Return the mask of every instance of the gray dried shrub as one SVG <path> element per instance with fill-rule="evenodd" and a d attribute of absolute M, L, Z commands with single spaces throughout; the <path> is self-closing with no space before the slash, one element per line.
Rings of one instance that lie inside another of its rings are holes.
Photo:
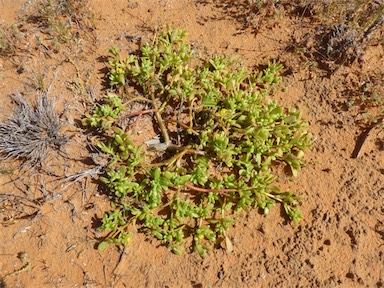
<path fill-rule="evenodd" d="M 62 126 L 61 119 L 61 115 L 57 113 L 54 102 L 48 98 L 47 94 L 39 96 L 34 106 L 30 104 L 17 93 L 13 98 L 16 106 L 12 114 L 6 120 L 6 122 L 0 122 L 0 151 L 3 159 L 19 159 L 23 161 L 22 168 L 41 168 L 52 150 L 60 151 L 63 146 L 68 143 L 68 138 L 64 135 L 60 133 Z"/>

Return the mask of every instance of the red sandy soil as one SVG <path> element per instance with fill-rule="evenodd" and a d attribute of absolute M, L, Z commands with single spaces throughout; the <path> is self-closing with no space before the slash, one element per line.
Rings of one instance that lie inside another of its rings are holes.
<path fill-rule="evenodd" d="M 346 108 L 348 91 L 355 91 L 367 75 L 384 75 L 384 58 L 383 41 L 365 47 L 361 59 L 348 66 L 343 65 L 331 75 L 300 54 L 287 51 L 293 39 L 304 39 L 307 33 L 313 33 L 316 23 L 304 17 L 288 13 L 255 16 L 245 15 L 246 5 L 232 4 L 237 1 L 160 0 L 136 1 L 118 0 L 112 1 L 94 0 L 89 2 L 94 15 L 92 32 L 70 49 L 64 45 L 49 57 L 40 50 L 28 52 L 22 60 L 23 69 L 21 74 L 17 64 L 6 57 L 0 57 L 0 75 L 1 119 L 11 112 L 11 92 L 22 91 L 27 99 L 34 100 L 37 94 L 35 84 L 39 75 L 43 75 L 45 86 L 52 85 L 51 93 L 61 106 L 66 102 L 68 107 L 66 133 L 73 136 L 71 144 L 67 149 L 71 159 L 57 163 L 53 160 L 50 168 L 62 175 L 70 175 L 85 169 L 93 168 L 86 147 L 85 140 L 76 124 L 86 110 L 91 97 L 81 89 L 89 88 L 98 100 L 104 93 L 105 70 L 109 47 L 116 46 L 123 50 L 133 50 L 137 43 L 128 36 L 140 36 L 145 41 L 152 39 L 154 29 L 167 25 L 185 29 L 194 48 L 203 53 L 229 55 L 236 53 L 249 68 L 263 65 L 277 58 L 285 67 L 279 91 L 273 96 L 281 105 L 298 107 L 309 122 L 309 129 L 314 139 L 313 147 L 305 155 L 307 164 L 294 179 L 283 174 L 279 180 L 279 186 L 297 190 L 304 196 L 301 206 L 304 218 L 296 227 L 284 218 L 278 206 L 266 218 L 255 210 L 246 215 L 240 214 L 235 227 L 228 232 L 235 249 L 231 253 L 221 250 L 210 251 L 205 259 L 194 254 L 174 255 L 157 241 L 142 234 L 135 234 L 131 243 L 123 250 L 112 245 L 102 252 L 95 249 L 100 233 L 96 230 L 103 213 L 109 209 L 109 202 L 90 177 L 76 182 L 63 182 L 54 176 L 13 172 L 0 174 L 0 194 L 10 194 L 31 199 L 40 199 L 44 194 L 49 195 L 33 207 L 28 206 L 32 202 L 15 198 L 0 199 L 13 202 L 12 213 L 29 217 L 0 222 L 0 278 L 4 277 L 1 287 L 270 287 L 384 287 L 384 161 L 383 130 L 378 126 L 372 128 L 357 158 L 351 158 L 358 137 L 365 129 L 356 122 L 360 117 L 357 108 Z M 15 23 L 23 8 L 23 1 L 0 0 L 0 19 L 8 23 Z M 17 167 L 16 163 L 3 162 L 0 167 Z M 24 263 L 19 258 L 21 251 L 28 255 Z M 246 26 L 247 22 L 255 23 L 257 30 Z M 3 218 L 11 212 L 0 209 Z M 27 269 L 14 273 L 27 264 Z M 257 21 L 257 17 L 264 17 L 264 21 Z M 65 60 L 68 54 L 73 62 Z M 378 33 L 383 37 L 383 29 Z"/>

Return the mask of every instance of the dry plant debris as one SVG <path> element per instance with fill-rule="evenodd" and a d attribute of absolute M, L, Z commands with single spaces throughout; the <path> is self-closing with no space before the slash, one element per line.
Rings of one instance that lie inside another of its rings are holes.
<path fill-rule="evenodd" d="M 18 159 L 23 161 L 22 168 L 40 168 L 44 165 L 45 161 L 50 155 L 52 150 L 60 151 L 64 145 L 68 143 L 69 139 L 61 133 L 62 125 L 61 120 L 61 116 L 56 110 L 55 103 L 49 98 L 47 93 L 37 98 L 36 105 L 30 105 L 19 93 L 12 97 L 16 106 L 12 114 L 8 116 L 5 122 L 0 122 L 0 152 L 2 155 L 2 159 Z"/>

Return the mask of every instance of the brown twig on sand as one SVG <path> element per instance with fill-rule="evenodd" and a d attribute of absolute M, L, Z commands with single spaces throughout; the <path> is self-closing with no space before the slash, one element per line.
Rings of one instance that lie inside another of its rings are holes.
<path fill-rule="evenodd" d="M 380 117 L 377 121 L 366 128 L 363 131 L 357 138 L 355 147 L 352 153 L 351 158 L 357 158 L 364 144 L 372 129 L 377 125 L 384 122 L 384 117 Z"/>

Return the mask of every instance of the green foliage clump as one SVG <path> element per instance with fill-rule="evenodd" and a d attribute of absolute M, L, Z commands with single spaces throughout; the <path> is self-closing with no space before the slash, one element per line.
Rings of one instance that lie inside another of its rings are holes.
<path fill-rule="evenodd" d="M 195 252 L 203 256 L 212 245 L 223 243 L 230 245 L 226 232 L 234 222 L 235 213 L 257 207 L 267 214 L 277 202 L 282 204 L 288 216 L 296 223 L 301 219 L 301 211 L 297 208 L 299 196 L 291 191 L 281 191 L 274 183 L 276 178 L 271 167 L 287 165 L 295 176 L 301 167 L 304 150 L 310 146 L 310 138 L 306 131 L 307 123 L 301 119 L 299 110 L 285 109 L 269 98 L 274 84 L 280 81 L 279 71 L 282 67 L 274 62 L 261 72 L 250 71 L 232 58 L 217 56 L 205 60 L 198 58 L 185 39 L 186 33 L 181 30 L 170 30 L 166 32 L 160 32 L 153 42 L 142 45 L 138 53 L 123 58 L 115 47 L 111 49 L 112 57 L 109 75 L 110 85 L 117 87 L 117 94 L 109 94 L 97 108 L 83 120 L 83 124 L 98 128 L 100 139 L 97 147 L 110 158 L 104 176 L 100 178 L 114 197 L 114 210 L 104 215 L 100 229 L 110 232 L 98 247 L 103 250 L 109 243 L 124 244 L 130 241 L 133 225 L 141 231 L 150 234 L 162 241 L 176 254 L 182 254 L 185 239 L 190 239 Z M 161 131 L 162 142 L 154 145 L 156 158 L 141 145 L 135 145 L 128 129 L 123 128 L 121 119 L 126 118 L 126 104 L 135 102 L 150 103 L 155 117 L 155 129 Z"/>

